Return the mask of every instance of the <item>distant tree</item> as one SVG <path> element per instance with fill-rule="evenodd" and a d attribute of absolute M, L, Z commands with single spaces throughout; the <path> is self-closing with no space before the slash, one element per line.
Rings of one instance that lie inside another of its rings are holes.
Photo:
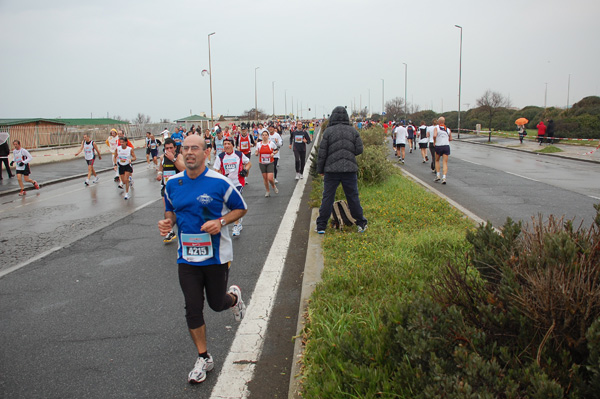
<path fill-rule="evenodd" d="M 387 120 L 399 120 L 404 118 L 405 112 L 404 103 L 404 99 L 400 97 L 397 97 L 390 100 L 385 103 L 385 110 L 386 114 L 385 116 Z"/>
<path fill-rule="evenodd" d="M 511 104 L 509 99 L 505 97 L 500 93 L 492 91 L 489 88 L 481 97 L 476 100 L 476 104 L 481 112 L 487 115 L 488 121 L 488 127 L 490 131 L 488 141 L 492 142 L 491 141 L 491 137 L 492 123 L 494 117 L 498 112 L 502 108 L 508 108 Z"/>
<path fill-rule="evenodd" d="M 112 119 L 121 121 L 127 123 L 129 123 L 129 120 L 120 116 L 121 115 L 114 115 L 110 118 Z"/>
<path fill-rule="evenodd" d="M 133 121 L 133 124 L 139 125 L 143 125 L 148 124 L 151 122 L 151 117 L 141 113 L 138 113 L 136 117 Z"/>
<path fill-rule="evenodd" d="M 161 120 L 160 118 L 160 123 L 170 123 L 170 120 L 166 118 L 162 118 Z"/>
<path fill-rule="evenodd" d="M 251 109 L 244 111 L 244 112 L 240 117 L 240 119 L 255 120 L 265 120 L 269 119 L 269 117 L 264 111 L 260 109 L 256 110 L 255 108 L 251 108 Z M 257 117 L 258 114 L 258 119 Z"/>

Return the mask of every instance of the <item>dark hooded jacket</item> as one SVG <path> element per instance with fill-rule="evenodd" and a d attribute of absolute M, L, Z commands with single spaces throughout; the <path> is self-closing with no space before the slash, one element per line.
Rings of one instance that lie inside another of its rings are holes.
<path fill-rule="evenodd" d="M 350 125 L 348 113 L 344 107 L 339 106 L 334 109 L 330 118 L 328 126 L 324 133 L 319 147 L 317 167 L 318 174 L 331 173 L 337 173 L 358 172 L 358 167 L 356 157 L 363 152 L 363 143 L 357 130 Z"/>

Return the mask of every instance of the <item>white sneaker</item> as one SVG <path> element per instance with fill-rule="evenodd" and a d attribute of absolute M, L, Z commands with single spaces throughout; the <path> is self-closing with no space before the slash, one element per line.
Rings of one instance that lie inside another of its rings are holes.
<path fill-rule="evenodd" d="M 188 382 L 193 384 L 194 383 L 199 383 L 203 382 L 206 378 L 206 372 L 213 370 L 214 366 L 214 362 L 212 356 L 208 354 L 209 358 L 207 359 L 200 357 L 197 359 L 194 367 L 188 376 Z"/>
<path fill-rule="evenodd" d="M 93 179 L 93 183 L 98 183 L 99 179 L 100 178 L 96 176 L 94 180 Z"/>
<path fill-rule="evenodd" d="M 273 187 L 274 192 L 277 194 L 279 193 L 279 191 L 277 187 L 275 187 L 277 186 Z"/>
<path fill-rule="evenodd" d="M 119 189 L 123 189 L 124 187 L 123 183 L 119 183 L 118 187 Z"/>
<path fill-rule="evenodd" d="M 89 181 L 87 178 L 84 182 L 85 187 L 86 186 L 89 186 Z"/>
<path fill-rule="evenodd" d="M 129 183 L 130 187 L 133 187 L 133 183 L 134 183 L 132 178 L 133 177 L 129 176 Z"/>
<path fill-rule="evenodd" d="M 270 192 L 266 192 L 265 195 L 265 197 L 270 197 Z"/>
<path fill-rule="evenodd" d="M 239 230 L 238 225 L 233 225 L 232 230 L 232 236 L 239 236 L 240 234 Z"/>
<path fill-rule="evenodd" d="M 301 172 L 299 175 L 300 179 L 303 179 L 303 175 Z"/>
<path fill-rule="evenodd" d="M 296 174 L 295 180 L 299 180 L 300 179 L 300 175 L 301 174 L 297 173 Z"/>
<path fill-rule="evenodd" d="M 277 179 L 274 179 L 274 183 L 277 184 L 279 183 Z"/>
<path fill-rule="evenodd" d="M 234 295 L 237 297 L 237 301 L 235 305 L 231 308 L 234 315 L 235 320 L 239 322 L 242 320 L 245 314 L 246 307 L 242 299 L 241 289 L 236 285 L 232 285 L 227 292 Z"/>
<path fill-rule="evenodd" d="M 124 200 L 128 200 L 130 197 L 129 193 L 126 193 L 124 197 Z"/>

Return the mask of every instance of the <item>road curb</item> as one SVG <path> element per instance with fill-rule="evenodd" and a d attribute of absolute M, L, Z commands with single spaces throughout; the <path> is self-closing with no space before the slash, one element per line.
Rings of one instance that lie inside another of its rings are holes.
<path fill-rule="evenodd" d="M 543 153 L 532 151 L 527 150 L 519 148 L 509 147 L 496 144 L 488 143 L 484 143 L 476 141 L 469 139 L 457 139 L 457 141 L 473 144 L 485 146 L 491 146 L 497 148 L 509 150 L 522 152 L 531 154 L 547 156 L 558 157 L 571 160 L 599 164 L 600 161 L 596 160 L 588 159 L 584 159 L 558 153 Z"/>
<path fill-rule="evenodd" d="M 40 188 L 47 186 L 72 180 L 85 177 L 87 176 L 87 171 L 86 173 L 82 173 L 70 176 L 64 177 L 43 182 L 39 184 Z M 0 191 L 0 197 L 15 194 L 20 192 L 20 188 L 18 187 L 16 188 L 3 191 Z M 110 171 L 114 171 L 113 167 L 107 168 L 95 171 L 98 174 L 105 173 Z M 136 165 L 147 162 L 145 160 L 141 160 L 133 163 L 133 165 Z M 27 191 L 33 191 L 31 190 L 26 190 Z"/>
<path fill-rule="evenodd" d="M 314 231 L 316 227 L 316 221 L 318 214 L 318 208 L 313 208 L 312 210 L 304 272 L 301 291 L 297 326 L 295 340 L 293 361 L 290 376 L 290 381 L 288 395 L 288 399 L 300 399 L 301 395 L 300 391 L 301 385 L 301 367 L 304 351 L 303 332 L 309 300 L 316 286 L 321 280 L 321 276 L 324 266 L 322 247 L 323 236 L 318 234 Z"/>

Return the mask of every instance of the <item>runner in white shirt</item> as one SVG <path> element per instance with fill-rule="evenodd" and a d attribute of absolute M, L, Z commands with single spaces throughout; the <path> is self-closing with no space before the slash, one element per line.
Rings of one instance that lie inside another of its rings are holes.
<path fill-rule="evenodd" d="M 111 130 L 109 135 L 105 142 L 108 147 L 111 154 L 114 154 L 118 146 L 118 139 L 117 130 L 113 128 Z M 110 158 L 113 160 L 113 168 L 115 171 L 115 175 L 114 180 L 117 181 L 119 180 L 118 170 L 114 161 L 113 157 Z"/>
<path fill-rule="evenodd" d="M 278 150 L 282 147 L 283 143 L 282 138 L 280 134 L 275 131 L 275 126 L 271 124 L 268 128 L 269 136 L 269 140 L 275 144 Z M 274 154 L 274 181 L 277 185 L 278 181 L 277 178 L 278 168 L 278 164 L 280 156 L 279 150 Z"/>
<path fill-rule="evenodd" d="M 15 148 L 13 151 L 13 160 L 10 164 L 11 166 L 16 163 L 16 172 L 19 185 L 21 189 L 18 196 L 22 196 L 26 195 L 24 186 L 23 179 L 28 182 L 32 183 L 35 189 L 39 189 L 40 188 L 38 183 L 29 177 L 30 173 L 30 168 L 29 163 L 31 162 L 32 158 L 31 154 L 25 149 L 21 145 L 20 140 L 14 140 L 13 144 Z"/>
<path fill-rule="evenodd" d="M 435 167 L 435 152 L 434 139 L 434 135 L 435 127 L 437 123 L 437 122 L 436 118 L 432 121 L 432 125 L 427 127 L 427 131 L 429 139 L 429 148 L 432 160 L 431 163 L 431 167 L 432 173 L 436 174 Z"/>
<path fill-rule="evenodd" d="M 127 200 L 130 198 L 129 192 L 130 184 L 130 177 L 133 172 L 132 166 L 132 162 L 137 159 L 134 152 L 133 148 L 128 146 L 128 140 L 124 137 L 121 141 L 121 146 L 118 147 L 114 154 L 114 160 L 118 165 L 119 173 L 121 182 L 119 184 L 119 188 L 123 189 L 123 181 L 125 185 L 125 194 L 124 199 Z"/>
<path fill-rule="evenodd" d="M 450 153 L 450 142 L 452 138 L 450 129 L 445 126 L 445 118 L 441 116 L 438 120 L 438 124 L 435 128 L 434 133 L 434 140 L 436 156 L 436 177 L 434 181 L 440 181 L 440 167 L 439 160 L 442 159 L 443 169 L 443 174 L 441 178 L 441 183 L 446 185 L 446 177 L 448 168 L 447 164 Z"/>
<path fill-rule="evenodd" d="M 101 155 L 99 150 L 95 142 L 91 140 L 87 134 L 84 134 L 82 143 L 80 149 L 73 156 L 77 156 L 83 151 L 86 162 L 88 166 L 88 170 L 87 177 L 84 183 L 86 187 L 89 186 L 89 180 L 92 174 L 95 178 L 92 183 L 98 183 L 99 179 L 94 168 L 95 153 L 99 154 L 97 158 L 101 160 Z"/>
<path fill-rule="evenodd" d="M 394 129 L 396 139 L 395 139 L 397 155 L 399 158 L 398 162 L 404 165 L 405 155 L 405 149 L 408 136 L 408 131 L 404 126 L 400 125 Z"/>
<path fill-rule="evenodd" d="M 418 142 L 422 157 L 424 163 L 428 162 L 427 149 L 429 141 L 428 131 L 428 127 L 425 125 L 425 121 L 422 121 L 417 131 Z"/>
<path fill-rule="evenodd" d="M 242 193 L 245 183 L 245 179 L 252 165 L 248 157 L 239 151 L 234 151 L 234 140 L 232 137 L 224 138 L 224 151 L 219 154 L 215 159 L 214 166 L 215 170 L 228 177 L 239 192 Z M 239 236 L 243 228 L 242 223 L 242 217 L 234 223 L 232 230 L 232 236 Z"/>

